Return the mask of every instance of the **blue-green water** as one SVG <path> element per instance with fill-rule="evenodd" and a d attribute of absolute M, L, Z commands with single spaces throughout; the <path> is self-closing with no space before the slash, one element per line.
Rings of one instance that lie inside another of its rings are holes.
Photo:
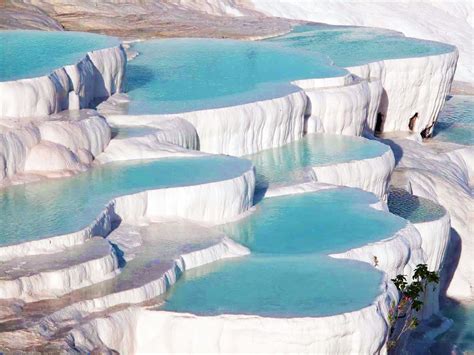
<path fill-rule="evenodd" d="M 388 197 L 388 207 L 390 212 L 408 220 L 413 223 L 419 223 L 431 221 L 439 219 L 446 214 L 446 210 L 441 206 L 427 199 L 413 195 L 402 189 L 392 189 Z"/>
<path fill-rule="evenodd" d="M 398 33 L 393 31 L 371 28 L 315 24 L 298 26 L 290 33 L 279 37 L 272 38 L 265 41 L 293 48 L 306 50 L 327 55 L 336 65 L 343 67 L 355 66 L 381 60 L 425 56 L 446 53 L 454 50 L 454 47 L 443 43 L 428 41 L 405 37 Z"/>
<path fill-rule="evenodd" d="M 10 30 L 8 31 L 0 31 L 0 81 L 7 81 L 35 77 L 49 74 L 54 70 L 66 65 L 74 64 L 83 58 L 87 52 L 100 49 L 116 46 L 120 43 L 118 39 L 112 37 L 88 33 L 74 32 L 42 31 Z"/>
<path fill-rule="evenodd" d="M 328 134 L 310 134 L 301 139 L 278 148 L 268 149 L 245 157 L 253 162 L 256 168 L 257 176 L 257 186 L 262 189 L 270 184 L 285 184 L 302 182 L 307 174 L 306 169 L 314 166 L 339 163 L 354 160 L 365 159 L 379 156 L 387 151 L 389 147 L 381 143 L 362 138 Z"/>
<path fill-rule="evenodd" d="M 260 42 L 202 39 L 167 39 L 141 42 L 133 46 L 141 55 L 129 63 L 127 72 L 128 80 L 128 93 L 132 100 L 129 106 L 129 112 L 135 114 L 158 113 L 173 113 L 228 106 L 282 96 L 298 90 L 288 82 L 292 80 L 308 78 L 332 77 L 346 75 L 346 71 L 328 64 L 326 58 L 303 52 Z"/>
<path fill-rule="evenodd" d="M 392 236 L 397 231 L 407 223 L 401 218 L 372 208 L 368 205 L 378 201 L 374 195 L 357 189 L 331 189 L 318 192 L 267 198 L 257 205 L 256 211 L 246 218 L 222 227 L 225 232 L 238 242 L 248 247 L 255 253 L 288 254 L 321 253 L 325 254 L 343 251 Z"/>
<path fill-rule="evenodd" d="M 440 114 L 437 122 L 435 125 L 433 135 L 434 139 L 438 140 L 467 145 L 474 145 L 474 96 L 460 95 L 455 95 L 448 100 Z"/>
<path fill-rule="evenodd" d="M 250 248 L 252 256 L 217 263 L 185 273 L 166 296 L 165 310 L 203 314 L 218 314 L 231 313 L 286 317 L 321 316 L 356 310 L 369 305 L 379 293 L 382 274 L 368 264 L 329 258 L 327 254 L 346 250 L 389 237 L 404 226 L 406 222 L 401 218 L 368 207 L 377 199 L 371 194 L 353 189 L 334 189 L 319 192 L 277 197 L 262 200 L 254 213 L 244 219 L 221 227 L 224 232 L 240 243 Z"/>
<path fill-rule="evenodd" d="M 119 196 L 151 189 L 192 185 L 229 179 L 240 175 L 252 167 L 248 160 L 222 156 L 194 158 L 171 158 L 156 160 L 112 163 L 97 167 L 87 172 L 65 179 L 60 179 L 9 187 L 0 191 L 0 245 L 13 244 L 77 231 L 89 225 L 98 215 L 110 200 Z"/>
<path fill-rule="evenodd" d="M 380 291 L 381 274 L 373 270 L 370 265 L 351 261 L 337 261 L 321 255 L 305 256 L 266 256 L 250 256 L 232 260 L 217 262 L 185 272 L 176 285 L 172 287 L 167 296 L 167 301 L 163 308 L 170 311 L 187 312 L 202 315 L 231 314 L 249 314 L 278 317 L 296 317 L 323 316 L 356 310 L 369 305 Z"/>
<path fill-rule="evenodd" d="M 454 322 L 452 327 L 448 331 L 437 338 L 434 345 L 430 349 L 432 354 L 462 354 L 460 353 L 470 354 L 474 353 L 474 307 L 472 304 L 468 305 L 457 304 L 453 304 L 445 305 L 442 310 L 443 315 L 453 320 Z"/>

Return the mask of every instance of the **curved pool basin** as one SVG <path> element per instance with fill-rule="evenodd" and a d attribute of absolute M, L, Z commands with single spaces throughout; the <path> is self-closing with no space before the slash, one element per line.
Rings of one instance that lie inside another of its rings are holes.
<path fill-rule="evenodd" d="M 368 264 L 347 260 L 336 260 L 323 255 L 301 256 L 266 256 L 252 256 L 226 261 L 217 262 L 185 272 L 178 282 L 169 290 L 163 309 L 169 311 L 186 312 L 201 315 L 236 314 L 247 314 L 271 317 L 290 317 L 327 316 L 360 309 L 371 304 L 380 292 L 382 273 L 375 270 Z"/>
<path fill-rule="evenodd" d="M 319 253 L 327 254 L 341 252 L 390 237 L 406 225 L 406 221 L 389 213 L 377 210 L 368 206 L 379 201 L 373 194 L 356 189 L 344 188 L 337 188 L 317 192 L 282 196 L 263 199 L 256 207 L 256 211 L 246 218 L 233 223 L 222 226 L 224 232 L 240 243 L 251 249 L 253 253 L 290 254 Z"/>
<path fill-rule="evenodd" d="M 456 50 L 454 46 L 442 43 L 405 37 L 400 33 L 383 29 L 349 26 L 334 26 L 322 24 L 308 24 L 295 27 L 292 32 L 282 36 L 272 38 L 265 41 L 289 47 L 327 55 L 335 65 L 342 67 L 348 67 L 360 65 L 382 60 L 418 57 L 447 53 Z"/>
<path fill-rule="evenodd" d="M 353 160 L 359 160 L 377 157 L 382 155 L 390 149 L 387 145 L 360 137 L 356 137 L 328 134 L 316 134 L 310 134 L 297 141 L 292 142 L 281 147 L 265 150 L 255 154 L 244 156 L 253 162 L 256 168 L 257 178 L 257 187 L 264 188 L 269 185 L 290 184 L 299 183 L 304 181 L 307 175 L 306 168 L 317 166 L 347 162 Z"/>
<path fill-rule="evenodd" d="M 0 191 L 0 245 L 8 245 L 52 236 L 61 235 L 77 231 L 89 225 L 99 214 L 110 200 L 116 197 L 153 189 L 194 185 L 232 179 L 251 169 L 251 163 L 246 160 L 223 156 L 208 156 L 192 158 L 167 158 L 155 160 L 110 163 L 66 179 L 59 179 L 8 187 Z"/>
<path fill-rule="evenodd" d="M 165 297 L 164 310 L 186 312 L 204 315 L 227 314 L 254 314 L 263 316 L 290 317 L 324 316 L 357 310 L 371 304 L 379 293 L 382 274 L 370 265 L 359 262 L 329 258 L 327 254 L 346 250 L 390 237 L 406 225 L 406 221 L 389 213 L 372 209 L 369 205 L 377 200 L 372 194 L 359 190 L 342 188 L 309 193 L 268 198 L 261 201 L 254 213 L 244 219 L 220 227 L 224 232 L 238 242 L 250 248 L 252 255 L 236 260 L 224 261 L 185 273 Z"/>
<path fill-rule="evenodd" d="M 129 114 L 160 114 L 184 112 L 230 106 L 283 96 L 299 90 L 288 82 L 299 79 L 345 76 L 347 72 L 343 69 L 329 65 L 325 57 L 261 42 L 206 39 L 164 39 L 136 43 L 133 48 L 141 54 L 129 63 L 127 70 L 128 84 L 128 93 L 131 99 L 128 109 Z"/>
<path fill-rule="evenodd" d="M 55 31 L 9 30 L 0 32 L 0 81 L 8 81 L 36 77 L 50 74 L 54 70 L 67 65 L 75 64 L 86 56 L 87 52 L 116 46 L 121 43 L 117 38 L 113 37 L 89 33 L 64 31 L 65 32 Z"/>
<path fill-rule="evenodd" d="M 464 95 L 455 95 L 448 100 L 439 115 L 438 120 L 434 126 L 433 137 L 437 140 L 468 145 L 474 145 L 474 96 Z"/>
<path fill-rule="evenodd" d="M 391 188 L 393 189 L 389 192 L 387 204 L 390 212 L 403 218 L 406 219 L 412 223 L 420 223 L 438 220 L 446 214 L 446 210 L 442 206 L 427 199 L 417 196 L 415 196 L 402 189 Z"/>

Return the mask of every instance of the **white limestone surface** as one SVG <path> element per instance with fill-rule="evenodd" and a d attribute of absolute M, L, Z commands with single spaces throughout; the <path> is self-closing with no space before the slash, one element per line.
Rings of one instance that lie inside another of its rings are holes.
<path fill-rule="evenodd" d="M 447 291 L 448 296 L 461 300 L 474 298 L 474 264 L 472 260 L 474 253 L 474 223 L 474 200 L 472 188 L 470 184 L 470 169 L 466 163 L 474 156 L 474 148 L 464 148 L 459 154 L 455 151 L 442 152 L 439 148 L 435 150 L 428 145 L 405 139 L 391 139 L 385 141 L 391 145 L 398 160 L 396 170 L 397 182 L 413 194 L 429 199 L 443 206 L 449 213 L 452 227 L 461 240 L 460 255 L 454 275 Z M 448 260 L 456 257 L 449 255 Z"/>
<path fill-rule="evenodd" d="M 367 80 L 359 80 L 345 86 L 319 89 L 306 89 L 305 92 L 308 98 L 308 105 L 307 114 L 309 114 L 306 125 L 306 133 L 328 133 L 357 136 L 361 135 L 368 117 L 371 98 L 371 94 Z"/>
<path fill-rule="evenodd" d="M 183 156 L 204 155 L 197 151 L 199 148 L 199 140 L 196 131 L 192 125 L 184 119 L 178 118 L 165 118 L 162 120 L 153 120 L 144 125 L 149 128 L 142 134 L 144 135 L 112 139 L 106 150 L 98 157 L 97 161 L 101 163 L 106 163 L 114 161 L 137 159 L 146 159 L 159 158 L 169 156 Z M 142 127 L 143 121 L 138 122 L 130 119 L 125 116 L 117 116 L 108 119 L 108 123 L 119 129 L 132 129 L 137 126 Z"/>
<path fill-rule="evenodd" d="M 373 193 L 379 197 L 385 200 L 387 195 L 387 190 L 391 174 L 395 166 L 395 160 L 392 152 L 389 148 L 383 155 L 374 158 L 355 160 L 349 162 L 316 166 L 312 167 L 314 179 L 319 182 L 359 188 Z"/>
<path fill-rule="evenodd" d="M 33 124 L 28 124 L 17 129 L 3 126 L 0 126 L 0 181 L 10 177 L 23 170 L 26 159 L 30 149 L 41 141 L 41 136 L 38 127 Z"/>
<path fill-rule="evenodd" d="M 148 125 L 168 119 L 181 118 L 189 122 L 194 126 L 199 138 L 199 147 L 202 152 L 239 156 L 251 154 L 264 149 L 277 147 L 303 137 L 305 112 L 307 99 L 303 90 L 282 97 L 234 106 L 175 114 L 157 115 L 130 115 L 119 117 L 113 114 L 103 113 L 110 122 L 134 121 L 135 125 Z"/>
<path fill-rule="evenodd" d="M 7 185 L 11 183 L 20 183 L 28 180 L 29 176 L 44 177 L 52 177 L 65 176 L 82 171 L 89 167 L 93 160 L 97 156 L 107 147 L 111 136 L 110 129 L 105 120 L 94 111 L 86 111 L 72 113 L 66 112 L 59 115 L 55 115 L 42 119 L 32 119 L 24 122 L 17 120 L 0 120 L 0 185 Z"/>
<path fill-rule="evenodd" d="M 431 221 L 419 223 L 414 223 L 414 225 L 420 234 L 422 242 L 422 248 L 425 255 L 428 270 L 442 273 L 447 255 L 448 244 L 450 240 L 450 219 L 447 213 L 439 219 Z M 427 291 L 424 296 L 424 305 L 422 309 L 422 319 L 428 319 L 431 315 L 439 313 L 439 308 L 440 286 L 428 287 Z"/>
<path fill-rule="evenodd" d="M 458 55 L 457 51 L 444 54 L 422 57 L 385 60 L 347 68 L 352 73 L 362 78 L 367 79 L 375 78 L 380 80 L 383 90 L 379 111 L 384 116 L 383 132 L 397 131 L 409 131 L 409 122 L 411 117 L 418 114 L 413 131 L 418 133 L 427 128 L 431 130 L 445 101 L 445 96 L 449 94 L 457 63 Z"/>
<path fill-rule="evenodd" d="M 56 69 L 52 74 L 39 77 L 12 81 L 0 82 L 0 119 L 7 117 L 14 118 L 21 118 L 39 116 L 44 116 L 68 109 L 88 108 L 96 100 L 105 98 L 123 90 L 125 79 L 126 55 L 124 49 L 120 46 L 89 52 L 80 62 Z"/>
<path fill-rule="evenodd" d="M 58 254 L 17 258 L 1 264 L 0 269 L 0 299 L 7 299 L 14 298 L 29 302 L 58 297 L 74 290 L 112 278 L 119 272 L 117 257 L 110 244 L 102 238 L 94 238 L 80 246 L 62 251 Z"/>
<path fill-rule="evenodd" d="M 129 304 L 138 304 L 153 299 L 162 294 L 171 286 L 176 282 L 179 277 L 185 270 L 189 270 L 215 261 L 228 258 L 241 257 L 249 254 L 249 250 L 241 245 L 228 238 L 223 236 L 212 245 L 205 247 L 194 246 L 190 242 L 189 247 L 190 251 L 179 256 L 171 263 L 170 267 L 155 279 L 149 281 L 136 287 L 127 288 L 117 292 L 104 295 L 99 297 L 81 301 L 68 306 L 44 318 L 41 322 L 41 333 L 45 335 L 54 333 L 66 325 L 71 324 L 71 319 L 80 324 L 82 319 L 93 313 L 103 311 L 118 305 Z M 90 350 L 97 346 L 90 334 L 95 334 L 101 336 L 100 317 L 98 320 L 94 320 L 90 323 L 86 323 L 85 327 L 80 326 L 70 333 L 76 348 L 83 350 L 88 348 Z M 85 330 L 89 334 L 88 338 L 81 335 Z M 91 349 L 87 344 L 95 344 Z"/>

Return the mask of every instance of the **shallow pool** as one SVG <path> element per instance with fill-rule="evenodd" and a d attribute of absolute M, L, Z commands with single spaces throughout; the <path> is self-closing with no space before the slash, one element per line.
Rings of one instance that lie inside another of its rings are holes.
<path fill-rule="evenodd" d="M 288 34 L 270 39 L 266 41 L 286 46 L 290 48 L 302 49 L 327 55 L 336 65 L 343 67 L 355 66 L 381 60 L 426 56 L 450 52 L 454 50 L 453 46 L 447 44 L 405 37 L 401 34 L 393 31 L 383 29 L 347 26 L 335 26 L 320 24 L 298 26 Z"/>
<path fill-rule="evenodd" d="M 446 214 L 446 210 L 441 206 L 427 199 L 413 195 L 402 189 L 392 189 L 388 197 L 388 207 L 390 212 L 408 220 L 413 223 L 419 223 L 437 220 L 444 216 Z"/>
<path fill-rule="evenodd" d="M 112 37 L 89 33 L 63 31 L 65 32 L 52 31 L 8 30 L 10 31 L 0 31 L 0 81 L 4 81 L 15 80 L 34 77 L 50 74 L 54 70 L 66 65 L 75 64 L 84 57 L 90 51 L 107 48 L 119 45 L 120 41 L 116 38 Z"/>
<path fill-rule="evenodd" d="M 442 141 L 468 145 L 474 145 L 474 96 L 462 95 L 455 95 L 448 100 L 440 114 L 437 122 L 435 125 L 433 135 L 434 139 Z"/>
<path fill-rule="evenodd" d="M 168 311 L 189 312 L 200 315 L 235 314 L 247 314 L 278 317 L 295 317 L 324 316 L 353 311 L 369 305 L 380 292 L 379 284 L 383 275 L 374 270 L 370 265 L 347 260 L 339 261 L 322 255 L 302 256 L 249 256 L 233 260 L 217 262 L 185 272 L 177 284 L 173 286 L 167 295 L 167 301 L 163 308 Z"/>
<path fill-rule="evenodd" d="M 211 157 L 185 158 L 170 158 L 155 160 L 112 163 L 97 167 L 87 172 L 65 179 L 50 180 L 22 185 L 13 186 L 0 190 L 0 245 L 14 244 L 50 236 L 61 235 L 77 231 L 89 225 L 98 215 L 109 201 L 115 197 L 151 189 L 192 185 L 230 179 L 241 175 L 252 166 L 248 160 L 222 156 Z"/>
<path fill-rule="evenodd" d="M 238 242 L 250 248 L 252 252 L 250 256 L 234 260 L 223 261 L 185 273 L 166 296 L 165 310 L 203 314 L 219 314 L 232 313 L 284 317 L 322 316 L 357 310 L 371 304 L 380 291 L 381 273 L 370 265 L 359 262 L 329 258 L 326 254 L 340 252 L 391 236 L 406 224 L 403 219 L 368 207 L 377 200 L 372 194 L 357 190 L 343 188 L 310 193 L 270 198 L 262 200 L 254 213 L 242 220 L 222 226 L 222 230 Z"/>
<path fill-rule="evenodd" d="M 454 303 L 446 306 L 441 310 L 443 315 L 453 320 L 455 322 L 448 331 L 437 338 L 434 345 L 430 349 L 432 354 L 462 354 L 460 353 L 470 354 L 474 352 L 474 304 L 466 305 Z"/>
<path fill-rule="evenodd" d="M 355 137 L 327 134 L 310 134 L 299 140 L 280 147 L 266 150 L 245 157 L 253 162 L 256 168 L 257 176 L 257 188 L 265 188 L 269 185 L 274 185 L 293 184 L 303 182 L 308 176 L 308 171 L 311 167 L 316 166 L 346 162 L 353 160 L 367 159 L 380 156 L 390 149 L 389 147 L 381 143 L 359 137 Z"/>
<path fill-rule="evenodd" d="M 129 63 L 127 70 L 128 92 L 132 100 L 129 106 L 129 113 L 137 114 L 158 113 L 174 113 L 228 106 L 283 96 L 299 90 L 288 82 L 297 79 L 341 76 L 348 73 L 343 69 L 329 65 L 325 57 L 262 42 L 204 39 L 165 39 L 140 42 L 133 46 L 141 55 Z"/>

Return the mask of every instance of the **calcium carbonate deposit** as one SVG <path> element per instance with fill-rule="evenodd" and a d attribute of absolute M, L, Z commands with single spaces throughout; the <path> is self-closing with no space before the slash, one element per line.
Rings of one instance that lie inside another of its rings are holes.
<path fill-rule="evenodd" d="M 401 297 L 391 279 L 403 273 L 410 282 L 419 263 L 440 274 L 441 284 L 423 293 L 423 307 L 416 315 L 425 328 L 438 321 L 443 325 L 425 333 L 438 335 L 454 324 L 439 340 L 438 349 L 473 349 L 471 308 L 474 292 L 473 192 L 472 99 L 458 95 L 447 101 L 460 52 L 453 45 L 405 37 L 392 30 L 293 23 L 291 32 L 261 41 L 240 41 L 225 39 L 159 39 L 122 43 L 113 37 L 76 32 L 0 31 L 0 351 L 159 353 L 263 352 L 267 353 L 382 354 L 416 347 L 410 332 L 393 346 L 390 318 Z M 213 7 L 206 2 L 208 16 L 254 16 L 256 10 L 244 10 L 245 2 Z M 437 348 L 433 335 L 422 346 Z M 197 2 L 182 2 L 195 10 Z M 258 10 L 265 1 L 254 1 Z"/>

